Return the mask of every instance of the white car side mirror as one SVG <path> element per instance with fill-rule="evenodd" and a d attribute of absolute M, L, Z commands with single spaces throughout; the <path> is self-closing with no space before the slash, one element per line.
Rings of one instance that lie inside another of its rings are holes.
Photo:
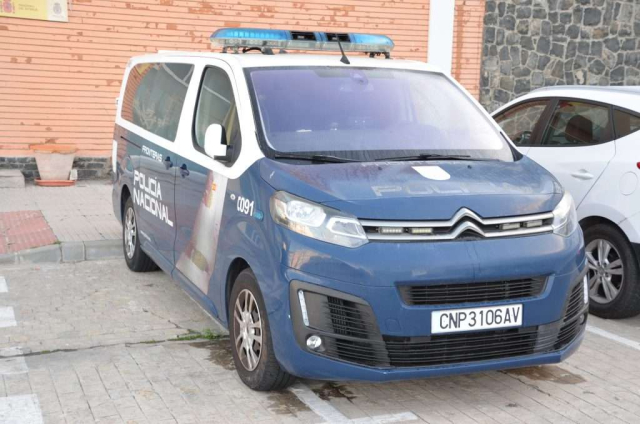
<path fill-rule="evenodd" d="M 224 142 L 223 135 L 224 137 L 224 128 L 219 124 L 212 124 L 207 129 L 205 135 L 204 150 L 205 154 L 213 158 L 225 161 L 227 156 L 228 146 Z"/>

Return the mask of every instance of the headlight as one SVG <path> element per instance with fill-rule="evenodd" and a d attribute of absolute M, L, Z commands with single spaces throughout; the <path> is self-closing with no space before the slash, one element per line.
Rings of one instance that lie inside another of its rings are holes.
<path fill-rule="evenodd" d="M 577 214 L 572 196 L 565 190 L 564 196 L 556 207 L 553 212 L 554 217 L 552 225 L 554 233 L 561 235 L 565 237 L 571 235 L 578 225 Z"/>
<path fill-rule="evenodd" d="M 365 244 L 369 241 L 360 223 L 355 217 L 349 216 L 341 212 L 300 198 L 281 191 L 273 195 L 270 202 L 270 212 L 275 222 L 293 231 L 318 240 L 347 247 L 354 248 Z"/>

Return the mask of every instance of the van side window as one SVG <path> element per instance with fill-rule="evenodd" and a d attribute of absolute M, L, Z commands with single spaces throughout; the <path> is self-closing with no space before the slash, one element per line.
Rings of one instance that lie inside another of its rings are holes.
<path fill-rule="evenodd" d="M 582 102 L 567 100 L 560 100 L 553 115 L 542 143 L 543 146 L 556 146 L 560 147 L 583 146 L 595 145 L 613 140 L 609 112 L 609 107 Z"/>
<path fill-rule="evenodd" d="M 233 156 L 236 157 L 239 152 L 239 146 L 241 139 L 237 109 L 230 80 L 228 76 L 222 69 L 214 67 L 208 67 L 205 71 L 198 100 L 195 118 L 194 135 L 194 146 L 199 152 L 204 152 L 204 140 L 206 131 L 209 126 L 213 124 L 221 124 L 225 130 L 227 146 L 235 146 Z"/>
<path fill-rule="evenodd" d="M 525 146 L 529 145 L 533 142 L 532 137 L 535 128 L 540 118 L 547 107 L 548 100 L 536 100 L 524 103 L 514 107 L 499 115 L 495 119 L 512 141 L 519 146 Z"/>
<path fill-rule="evenodd" d="M 135 66 L 131 71 L 128 78 L 122 106 L 122 118 L 138 126 L 170 141 L 175 141 L 181 113 L 184 101 L 193 70 L 193 65 L 187 64 L 163 63 L 143 63 Z"/>
<path fill-rule="evenodd" d="M 621 138 L 640 130 L 640 116 L 630 114 L 620 110 L 616 109 L 614 111 L 614 122 L 617 138 Z"/>

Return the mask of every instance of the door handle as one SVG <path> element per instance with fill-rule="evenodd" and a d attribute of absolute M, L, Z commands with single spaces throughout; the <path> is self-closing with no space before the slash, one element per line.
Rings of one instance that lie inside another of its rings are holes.
<path fill-rule="evenodd" d="M 186 164 L 182 164 L 182 165 L 180 168 L 180 173 L 183 178 L 189 175 L 190 173 L 190 171 L 188 169 Z"/>
<path fill-rule="evenodd" d="M 589 180 L 594 178 L 594 175 L 583 169 L 576 172 L 570 174 L 574 177 L 581 180 Z"/>
<path fill-rule="evenodd" d="M 169 156 L 167 156 L 164 160 L 163 162 L 167 170 L 174 166 Z"/>

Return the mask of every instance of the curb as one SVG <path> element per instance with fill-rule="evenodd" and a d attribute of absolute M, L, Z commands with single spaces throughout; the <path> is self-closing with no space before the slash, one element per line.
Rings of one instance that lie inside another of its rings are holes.
<path fill-rule="evenodd" d="M 0 265 L 34 264 L 45 263 L 70 263 L 88 260 L 96 260 L 122 258 L 123 253 L 121 240 L 101 240 L 97 241 L 75 242 L 64 242 L 57 244 L 25 250 L 18 252 L 0 255 Z"/>

